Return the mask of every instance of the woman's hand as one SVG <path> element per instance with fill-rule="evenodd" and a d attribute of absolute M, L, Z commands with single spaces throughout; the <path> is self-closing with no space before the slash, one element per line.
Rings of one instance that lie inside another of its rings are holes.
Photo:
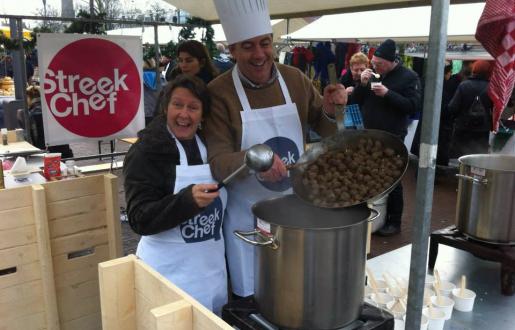
<path fill-rule="evenodd" d="M 213 191 L 218 188 L 217 184 L 197 184 L 192 187 L 192 192 L 193 198 L 198 207 L 203 207 L 201 208 L 208 206 L 213 200 L 219 196 L 219 191 Z"/>

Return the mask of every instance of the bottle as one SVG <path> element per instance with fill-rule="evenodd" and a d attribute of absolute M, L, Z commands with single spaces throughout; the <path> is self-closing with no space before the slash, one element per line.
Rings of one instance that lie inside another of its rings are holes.
<path fill-rule="evenodd" d="M 7 129 L 3 128 L 1 130 L 2 140 L 2 144 L 4 145 L 8 145 L 8 140 Z"/>
<path fill-rule="evenodd" d="M 0 189 L 5 189 L 4 179 L 3 168 L 3 164 L 1 159 L 0 162 Z"/>

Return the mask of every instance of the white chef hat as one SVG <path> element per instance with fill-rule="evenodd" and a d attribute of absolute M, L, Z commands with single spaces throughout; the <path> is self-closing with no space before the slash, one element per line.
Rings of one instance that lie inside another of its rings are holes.
<path fill-rule="evenodd" d="M 258 36 L 272 33 L 272 28 L 269 15 L 268 4 L 268 0 L 213 0 L 228 43 L 230 45 Z"/>

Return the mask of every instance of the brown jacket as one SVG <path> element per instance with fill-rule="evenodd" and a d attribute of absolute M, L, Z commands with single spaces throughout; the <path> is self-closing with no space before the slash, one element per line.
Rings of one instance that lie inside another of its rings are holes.
<path fill-rule="evenodd" d="M 242 127 L 240 112 L 242 108 L 235 89 L 232 77 L 232 70 L 229 70 L 212 81 L 208 86 L 212 100 L 212 106 L 210 114 L 206 119 L 204 132 L 206 137 L 209 160 L 214 177 L 218 180 L 222 180 L 239 167 L 243 162 L 244 153 L 241 149 Z M 307 133 L 308 125 L 322 136 L 327 136 L 336 132 L 336 126 L 324 117 L 322 113 L 322 98 L 309 79 L 299 70 L 293 67 L 276 64 L 285 82 L 293 102 L 297 105 L 304 139 Z M 277 78 L 271 85 L 258 89 L 243 85 L 252 109 L 257 109 L 280 105 L 285 103 Z"/>

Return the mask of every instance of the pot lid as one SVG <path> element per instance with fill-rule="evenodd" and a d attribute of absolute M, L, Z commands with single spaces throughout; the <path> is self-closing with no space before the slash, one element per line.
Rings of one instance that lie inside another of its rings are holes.
<path fill-rule="evenodd" d="M 503 154 L 471 154 L 459 158 L 459 162 L 465 165 L 484 169 L 496 171 L 515 172 L 515 155 Z"/>
<path fill-rule="evenodd" d="M 342 228 L 358 224 L 367 219 L 370 215 L 370 211 L 366 204 L 360 204 L 352 207 L 333 209 L 317 207 L 300 200 L 296 195 L 286 195 L 277 198 L 261 201 L 252 206 L 252 212 L 258 218 L 266 222 L 285 227 L 301 229 L 329 229 Z"/>

